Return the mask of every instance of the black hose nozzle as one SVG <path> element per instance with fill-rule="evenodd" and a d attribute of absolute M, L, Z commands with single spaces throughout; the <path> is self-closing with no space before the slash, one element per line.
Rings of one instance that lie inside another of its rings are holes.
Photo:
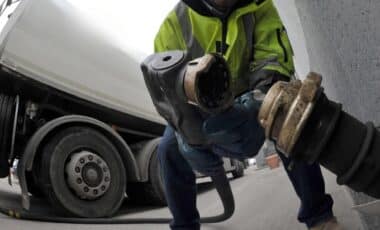
<path fill-rule="evenodd" d="M 217 54 L 207 54 L 197 59 L 191 60 L 187 53 L 183 51 L 171 51 L 154 54 L 145 59 L 141 66 L 145 82 L 156 109 L 161 116 L 185 139 L 188 144 L 195 145 L 203 145 L 209 143 L 202 133 L 202 127 L 205 116 L 225 110 L 232 105 L 233 101 L 229 70 L 223 57 Z"/>

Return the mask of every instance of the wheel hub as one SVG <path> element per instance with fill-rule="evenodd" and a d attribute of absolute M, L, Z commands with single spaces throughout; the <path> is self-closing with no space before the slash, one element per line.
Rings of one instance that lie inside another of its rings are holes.
<path fill-rule="evenodd" d="M 103 175 L 101 167 L 95 163 L 92 162 L 85 165 L 82 170 L 82 177 L 84 181 L 88 186 L 92 187 L 96 187 L 100 185 L 102 181 Z"/>
<path fill-rule="evenodd" d="M 82 199 L 88 200 L 92 200 L 96 199 L 100 197 L 106 193 L 110 186 L 111 179 L 110 172 L 109 168 L 107 164 L 101 157 L 94 153 L 87 151 L 81 151 L 72 155 L 70 160 L 67 164 L 65 170 L 67 177 L 67 181 L 70 188 Z"/>

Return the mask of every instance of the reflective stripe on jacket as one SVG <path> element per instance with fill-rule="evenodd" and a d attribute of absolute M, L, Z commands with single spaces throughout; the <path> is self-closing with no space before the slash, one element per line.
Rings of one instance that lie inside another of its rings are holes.
<path fill-rule="evenodd" d="M 256 67 L 265 65 L 264 69 L 276 71 L 286 76 L 290 76 L 294 73 L 293 52 L 285 29 L 272 0 L 265 0 L 263 1 L 254 1 L 244 6 L 233 11 L 225 21 L 216 17 L 203 16 L 182 2 L 178 3 L 173 11 L 171 11 L 161 26 L 155 40 L 154 46 L 156 52 L 161 52 L 171 50 L 188 50 L 194 58 L 201 56 L 206 53 L 217 52 L 222 52 L 229 66 L 231 72 L 233 87 L 235 95 L 247 90 L 248 84 L 247 73 L 254 71 Z M 226 49 L 223 51 L 223 30 L 225 30 L 225 37 Z"/>

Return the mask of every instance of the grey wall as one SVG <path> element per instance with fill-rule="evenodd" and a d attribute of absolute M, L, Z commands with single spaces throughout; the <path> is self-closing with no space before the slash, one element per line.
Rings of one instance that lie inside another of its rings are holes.
<path fill-rule="evenodd" d="M 294 0 L 301 20 L 310 62 L 310 68 L 315 71 L 322 73 L 324 78 L 323 84 L 329 96 L 343 103 L 345 109 L 356 116 L 363 121 L 375 121 L 378 125 L 380 121 L 380 8 L 380 1 L 374 0 L 317 0 Z"/>
<path fill-rule="evenodd" d="M 345 110 L 354 115 L 362 121 L 373 121 L 377 124 L 380 124 L 380 14 L 380 1 L 375 0 L 285 0 L 288 2 L 294 1 L 299 15 L 303 30 L 297 33 L 304 33 L 306 43 L 307 51 L 309 57 L 310 69 L 323 74 L 323 84 L 329 97 L 342 103 Z M 375 216 L 370 216 L 362 215 L 364 221 L 369 229 L 380 229 L 380 218 Z M 359 204 L 371 200 L 370 197 L 350 191 L 353 198 L 354 203 Z"/>

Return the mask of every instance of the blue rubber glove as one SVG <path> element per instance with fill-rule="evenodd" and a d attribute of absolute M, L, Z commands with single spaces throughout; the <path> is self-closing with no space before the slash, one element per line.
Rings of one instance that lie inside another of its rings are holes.
<path fill-rule="evenodd" d="M 212 148 L 213 152 L 221 156 L 236 158 L 241 159 L 252 157 L 258 153 L 265 140 L 264 129 L 262 128 L 257 120 L 258 112 L 261 105 L 261 102 L 254 99 L 252 90 L 235 99 L 233 106 L 225 112 L 212 116 L 206 120 L 203 125 L 203 132 L 212 144 Z"/>

